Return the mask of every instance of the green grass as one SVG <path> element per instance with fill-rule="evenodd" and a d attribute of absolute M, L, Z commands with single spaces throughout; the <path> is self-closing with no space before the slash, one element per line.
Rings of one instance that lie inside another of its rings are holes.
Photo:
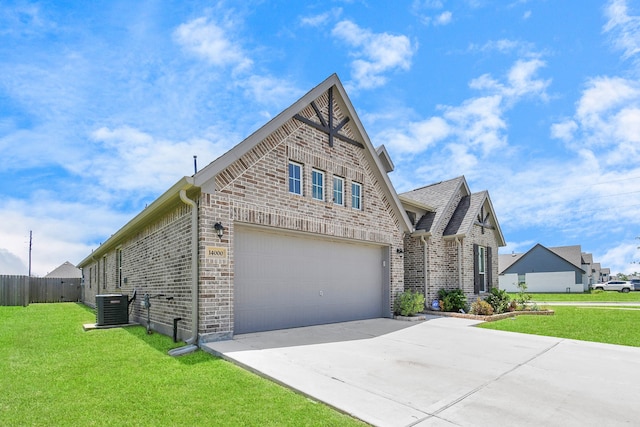
<path fill-rule="evenodd" d="M 39 426 L 192 426 L 196 425 L 219 426 L 239 425 L 282 426 L 343 426 L 362 425 L 359 421 L 231 364 L 201 351 L 177 358 L 166 355 L 169 349 L 181 345 L 160 334 L 147 335 L 144 326 L 101 330 L 83 331 L 82 324 L 96 322 L 93 311 L 81 305 L 68 304 L 36 304 L 25 307 L 0 307 L 0 423 L 4 426 L 24 425 Z"/>
<path fill-rule="evenodd" d="M 621 309 L 624 307 L 581 307 L 553 306 L 556 315 L 548 316 L 520 316 L 499 321 L 484 323 L 478 326 L 482 328 L 572 339 L 640 347 L 640 335 L 637 328 L 640 323 L 640 309 Z"/>
<path fill-rule="evenodd" d="M 622 293 L 614 291 L 593 291 L 595 292 L 579 293 L 530 293 L 532 301 L 541 302 L 623 302 L 640 302 L 640 291 L 636 292 Z M 519 294 L 510 292 L 509 296 L 513 299 Z"/>

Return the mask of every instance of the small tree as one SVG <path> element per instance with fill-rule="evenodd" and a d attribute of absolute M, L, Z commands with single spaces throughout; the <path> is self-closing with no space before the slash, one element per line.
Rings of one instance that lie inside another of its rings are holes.
<path fill-rule="evenodd" d="M 531 295 L 530 294 L 526 292 L 527 288 L 527 286 L 525 282 L 519 282 L 518 287 L 519 291 L 516 297 L 516 301 L 520 310 L 524 310 L 527 306 L 531 299 Z"/>

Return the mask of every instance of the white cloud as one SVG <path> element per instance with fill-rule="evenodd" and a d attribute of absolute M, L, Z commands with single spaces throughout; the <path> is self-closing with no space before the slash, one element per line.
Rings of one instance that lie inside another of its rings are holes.
<path fill-rule="evenodd" d="M 452 13 L 449 11 L 445 11 L 437 16 L 434 20 L 434 25 L 446 25 L 450 23 L 452 19 Z"/>
<path fill-rule="evenodd" d="M 629 273 L 640 270 L 636 264 L 630 264 L 629 259 L 640 263 L 640 252 L 637 248 L 637 241 L 633 242 L 622 243 L 610 248 L 602 254 L 598 254 L 598 259 L 602 266 L 610 268 L 612 273 L 615 274 L 616 272 Z"/>
<path fill-rule="evenodd" d="M 527 60 L 517 60 L 507 73 L 506 79 L 506 83 L 499 82 L 493 78 L 488 74 L 483 75 L 475 79 L 470 82 L 470 87 L 479 90 L 487 90 L 501 95 L 507 98 L 518 100 L 523 97 L 533 95 L 538 97 L 544 100 L 548 98 L 546 91 L 551 82 L 550 78 L 546 80 L 536 78 L 536 74 L 540 68 L 544 67 L 546 63 L 539 59 L 531 59 Z"/>
<path fill-rule="evenodd" d="M 411 61 L 416 48 L 405 35 L 394 35 L 387 33 L 374 33 L 367 29 L 363 29 L 351 21 L 345 20 L 336 24 L 332 31 L 332 35 L 354 48 L 350 53 L 355 59 L 351 62 L 352 76 L 356 88 L 371 89 L 385 84 L 387 80 L 385 73 L 396 70 L 410 70 Z"/>
<path fill-rule="evenodd" d="M 302 95 L 303 91 L 296 87 L 290 79 L 281 78 L 277 78 L 267 75 L 253 75 L 237 83 L 239 86 L 245 89 L 245 97 L 264 105 L 268 105 L 280 108 L 286 107 L 292 100 Z"/>
<path fill-rule="evenodd" d="M 535 97 L 543 100 L 547 98 L 546 90 L 550 84 L 550 80 L 536 78 L 536 72 L 546 64 L 538 59 L 516 61 L 502 82 L 486 74 L 472 80 L 469 87 L 486 92 L 485 96 L 467 99 L 458 106 L 439 106 L 442 113 L 441 117 L 431 117 L 421 121 L 410 122 L 392 132 L 383 133 L 380 138 L 391 147 L 401 153 L 419 153 L 439 142 L 447 142 L 455 144 L 449 151 L 460 154 L 464 151 L 465 164 L 469 165 L 473 163 L 470 157 L 473 153 L 485 157 L 507 145 L 505 112 L 516 103 L 527 97 Z M 461 150 L 460 145 L 466 146 L 466 150 Z"/>
<path fill-rule="evenodd" d="M 238 70 L 244 70 L 250 68 L 252 64 L 252 60 L 243 52 L 241 45 L 231 39 L 228 29 L 216 23 L 212 22 L 206 17 L 200 17 L 189 22 L 182 24 L 175 30 L 174 35 L 175 41 L 186 50 L 206 60 L 213 65 L 220 67 L 231 66 Z"/>
<path fill-rule="evenodd" d="M 300 20 L 300 25 L 305 26 L 313 27 L 315 28 L 323 26 L 332 20 L 338 18 L 342 13 L 342 8 L 333 8 L 326 12 L 317 15 L 301 17 Z"/>
<path fill-rule="evenodd" d="M 178 142 L 158 138 L 134 128 L 123 126 L 112 129 L 105 127 L 97 129 L 90 137 L 103 148 L 93 158 L 83 163 L 77 173 L 95 177 L 107 192 L 130 191 L 146 193 L 157 193 L 168 188 L 182 177 L 193 173 L 193 154 L 206 153 L 214 158 L 224 153 L 237 141 L 226 140 L 223 132 L 219 134 L 216 142 L 201 138 Z M 202 162 L 204 156 L 198 156 Z"/>
<path fill-rule="evenodd" d="M 10 252 L 4 248 L 0 248 L 0 275 L 26 275 L 28 272 L 28 268 L 20 258 L 16 255 Z M 26 252 L 29 249 L 25 249 Z"/>
<path fill-rule="evenodd" d="M 423 24 L 428 25 L 432 24 L 436 26 L 445 25 L 449 24 L 452 19 L 452 12 L 448 11 L 441 11 L 444 7 L 444 3 L 439 0 L 414 0 L 411 6 L 411 12 L 418 17 Z"/>
<path fill-rule="evenodd" d="M 461 106 L 455 107 L 444 107 L 445 111 L 443 115 L 451 125 L 454 134 L 456 135 L 455 140 L 475 150 L 481 148 L 484 155 L 506 144 L 506 137 L 503 132 L 506 128 L 506 124 L 502 117 L 503 113 L 502 106 L 502 97 L 498 95 L 476 98 L 465 101 Z"/>
<path fill-rule="evenodd" d="M 571 120 L 567 120 L 560 123 L 553 124 L 551 128 L 551 137 L 561 139 L 569 142 L 572 138 L 573 140 L 574 132 L 577 130 L 578 126 L 575 121 Z"/>
<path fill-rule="evenodd" d="M 576 104 L 575 116 L 551 125 L 551 135 L 566 142 L 568 147 L 575 150 L 585 147 L 595 151 L 602 166 L 613 166 L 627 168 L 631 165 L 640 161 L 640 152 L 638 148 L 640 129 L 640 83 L 634 80 L 630 80 L 618 77 L 598 77 L 588 81 L 581 97 Z"/>
<path fill-rule="evenodd" d="M 623 51 L 623 58 L 631 58 L 640 52 L 640 17 L 636 16 L 630 16 L 628 13 L 627 0 L 611 0 L 605 10 L 605 14 L 608 20 L 604 27 L 604 32 L 610 32 L 613 38 L 613 43 L 618 49 Z"/>
<path fill-rule="evenodd" d="M 49 191 L 39 191 L 22 200 L 5 198 L 0 204 L 0 235 L 2 235 L 2 245 L 8 248 L 13 257 L 8 254 L 5 258 L 14 263 L 16 256 L 24 266 L 28 266 L 29 240 L 29 231 L 33 230 L 32 255 L 32 275 L 43 276 L 68 260 L 75 264 L 91 253 L 92 245 L 98 245 L 97 236 L 108 236 L 120 227 L 132 217 L 131 212 L 117 212 L 111 204 L 103 204 L 88 196 L 83 202 L 61 200 L 61 196 Z M 76 189 L 69 185 L 69 192 L 73 194 Z M 28 274 L 26 268 L 16 274 Z M 78 193 L 90 195 L 90 191 Z"/>
<path fill-rule="evenodd" d="M 623 78 L 615 77 L 597 77 L 589 81 L 577 106 L 577 116 L 584 121 L 589 120 L 590 117 L 597 116 L 617 107 L 621 106 L 629 102 L 640 98 L 640 84 L 636 81 L 627 80 Z"/>
<path fill-rule="evenodd" d="M 424 151 L 433 145 L 438 141 L 445 139 L 450 135 L 451 131 L 450 127 L 444 119 L 440 117 L 433 117 L 423 121 L 409 123 L 405 132 L 394 129 L 386 130 L 377 137 L 377 140 L 393 146 L 395 150 L 405 153 L 419 153 Z"/>

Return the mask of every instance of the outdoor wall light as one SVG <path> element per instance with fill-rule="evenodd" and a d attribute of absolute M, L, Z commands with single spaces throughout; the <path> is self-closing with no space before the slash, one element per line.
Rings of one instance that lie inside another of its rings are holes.
<path fill-rule="evenodd" d="M 222 238 L 224 233 L 224 229 L 223 225 L 219 222 L 218 222 L 214 224 L 214 228 L 218 237 L 221 239 Z"/>

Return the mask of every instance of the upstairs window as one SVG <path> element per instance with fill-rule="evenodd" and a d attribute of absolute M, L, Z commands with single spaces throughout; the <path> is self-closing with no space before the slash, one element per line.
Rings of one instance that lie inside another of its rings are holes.
<path fill-rule="evenodd" d="M 353 209 L 362 210 L 362 185 L 354 182 L 351 186 L 352 206 Z"/>
<path fill-rule="evenodd" d="M 298 195 L 302 195 L 302 166 L 299 164 L 293 162 L 289 162 L 288 172 L 289 192 Z"/>
<path fill-rule="evenodd" d="M 324 201 L 324 172 L 318 170 L 312 169 L 312 198 L 317 200 Z"/>
<path fill-rule="evenodd" d="M 333 202 L 337 205 L 344 206 L 344 179 L 340 177 L 333 177 Z"/>

